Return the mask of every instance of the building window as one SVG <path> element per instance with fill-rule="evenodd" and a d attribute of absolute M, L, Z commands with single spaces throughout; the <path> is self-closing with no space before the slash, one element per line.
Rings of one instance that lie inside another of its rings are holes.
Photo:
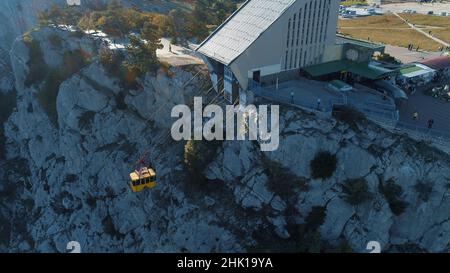
<path fill-rule="evenodd" d="M 311 27 L 315 27 L 316 18 L 317 8 L 317 3 L 315 0 L 314 5 L 313 17 L 311 18 L 312 23 Z M 314 40 L 314 34 L 318 34 L 314 31 L 312 31 L 310 38 L 309 43 L 312 44 Z"/>
<path fill-rule="evenodd" d="M 308 23 L 306 31 L 306 44 L 309 44 L 309 36 L 311 25 L 311 18 L 312 12 L 311 14 L 312 8 L 312 2 L 310 3 L 309 4 L 308 21 Z"/>
<path fill-rule="evenodd" d="M 299 46 L 300 32 L 301 23 L 302 17 L 302 9 L 300 9 L 298 19 L 297 33 L 296 46 Z"/>
<path fill-rule="evenodd" d="M 305 9 L 303 15 L 302 33 L 301 44 L 302 46 L 304 43 L 304 37 L 306 33 L 305 29 L 306 27 L 306 16 L 307 6 L 306 4 Z"/>
<path fill-rule="evenodd" d="M 298 51 L 298 49 L 296 49 L 295 52 L 294 64 L 294 68 L 298 67 L 297 66 Z"/>
<path fill-rule="evenodd" d="M 315 38 L 315 43 L 317 44 L 319 41 L 321 37 L 321 30 L 320 25 L 321 23 L 322 25 L 323 19 L 323 11 L 322 4 L 323 0 L 319 0 L 319 5 L 317 19 L 318 17 L 317 28 Z M 320 24 L 318 23 L 320 22 Z"/>
<path fill-rule="evenodd" d="M 293 50 L 291 50 L 290 53 L 289 68 L 290 69 L 292 69 L 292 63 L 293 59 L 292 61 L 293 55 Z"/>
<path fill-rule="evenodd" d="M 294 14 L 293 21 L 292 37 L 291 43 L 291 47 L 295 46 L 294 45 L 295 34 L 296 26 L 296 15 L 298 14 Z"/>
<path fill-rule="evenodd" d="M 224 69 L 225 78 L 226 77 L 230 79 L 232 79 L 232 73 L 230 69 L 228 69 L 230 68 L 226 66 Z"/>
<path fill-rule="evenodd" d="M 288 25 L 287 40 L 287 47 L 289 47 L 290 35 L 291 21 L 291 19 L 289 19 Z"/>
<path fill-rule="evenodd" d="M 299 59 L 298 63 L 298 67 L 301 67 L 302 65 L 302 50 L 300 50 Z"/>
<path fill-rule="evenodd" d="M 284 70 L 287 70 L 288 56 L 288 51 L 286 51 L 285 61 Z"/>
<path fill-rule="evenodd" d="M 303 64 L 306 65 L 307 61 L 307 52 L 305 49 L 304 55 Z"/>
<path fill-rule="evenodd" d="M 323 41 L 327 40 L 326 39 L 326 35 L 328 30 L 329 25 L 330 9 L 330 1 L 328 1 L 327 9 L 327 13 L 325 23 L 325 29 L 323 37 Z"/>

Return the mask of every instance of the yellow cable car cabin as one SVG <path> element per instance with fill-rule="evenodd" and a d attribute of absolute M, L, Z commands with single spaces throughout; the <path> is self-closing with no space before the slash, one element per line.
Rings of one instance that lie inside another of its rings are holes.
<path fill-rule="evenodd" d="M 131 181 L 130 184 L 132 191 L 136 193 L 142 191 L 147 188 L 151 189 L 157 186 L 156 178 L 156 174 L 154 170 L 150 168 L 141 168 L 140 171 L 136 171 L 130 174 Z"/>

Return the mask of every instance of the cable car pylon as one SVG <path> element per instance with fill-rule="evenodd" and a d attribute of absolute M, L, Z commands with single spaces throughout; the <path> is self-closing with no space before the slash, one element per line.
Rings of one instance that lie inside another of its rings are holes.
<path fill-rule="evenodd" d="M 130 173 L 130 182 L 129 182 L 131 190 L 135 193 L 141 192 L 146 189 L 154 189 L 157 185 L 157 172 L 150 166 L 146 165 L 146 159 L 149 153 L 152 148 L 149 148 L 144 152 L 140 158 L 135 164 L 135 170 Z M 166 102 L 152 115 L 146 120 L 146 123 L 155 117 L 169 102 Z M 189 80 L 182 86 L 182 90 L 195 78 L 202 72 L 199 71 Z M 202 94 L 207 95 L 214 89 L 214 84 L 211 88 L 205 91 L 201 91 Z M 212 104 L 224 91 L 223 89 L 208 105 Z M 168 130 L 168 134 L 159 140 L 161 141 L 165 140 L 171 133 L 170 127 Z M 206 83 L 198 90 L 202 90 L 208 84 Z M 157 146 L 158 142 L 154 144 Z"/>

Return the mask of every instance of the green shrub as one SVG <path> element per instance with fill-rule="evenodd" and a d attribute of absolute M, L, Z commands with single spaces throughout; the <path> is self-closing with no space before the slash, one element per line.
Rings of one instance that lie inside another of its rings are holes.
<path fill-rule="evenodd" d="M 336 107 L 333 111 L 333 115 L 337 120 L 347 124 L 353 129 L 356 130 L 358 129 L 358 124 L 362 124 L 366 119 L 365 115 L 359 111 L 352 107 L 346 106 L 338 106 L 340 107 Z"/>
<path fill-rule="evenodd" d="M 4 131 L 4 127 L 3 125 L 5 121 L 7 121 L 13 110 L 16 106 L 16 92 L 15 91 L 8 93 L 4 93 L 0 92 L 0 159 L 4 158 L 5 156 L 5 151 L 4 147 L 6 139 L 5 140 Z"/>
<path fill-rule="evenodd" d="M 83 129 L 88 130 L 91 128 L 93 120 L 96 114 L 94 111 L 86 111 L 79 117 L 78 124 L 79 128 Z"/>
<path fill-rule="evenodd" d="M 2 215 L 2 213 L 0 210 L 0 223 L 3 223 L 1 224 L 0 225 L 0 251 L 3 247 L 3 249 L 7 249 L 9 245 L 10 241 L 11 229 L 10 221 L 9 217 Z"/>
<path fill-rule="evenodd" d="M 189 140 L 186 144 L 184 150 L 184 163 L 187 170 L 189 174 L 189 180 L 195 185 L 201 185 L 206 179 L 203 174 L 204 170 L 215 157 L 217 154 L 218 149 L 222 143 L 219 141 L 205 141 Z"/>
<path fill-rule="evenodd" d="M 369 188 L 367 182 L 364 178 L 361 178 L 357 179 L 350 179 L 345 181 L 342 186 L 343 192 L 345 194 L 344 199 L 347 202 L 352 205 L 358 205 L 370 200 L 371 200 L 372 196 L 372 195 L 369 190 Z"/>
<path fill-rule="evenodd" d="M 29 70 L 28 75 L 27 75 L 24 83 L 27 88 L 35 84 L 41 83 L 45 78 L 48 72 L 48 66 L 45 61 L 43 53 L 39 42 L 29 36 L 24 37 L 24 42 L 28 45 L 29 53 L 29 59 L 27 63 Z"/>
<path fill-rule="evenodd" d="M 321 226 L 325 221 L 326 215 L 326 207 L 318 206 L 314 206 L 309 214 L 305 219 L 306 225 L 307 230 L 315 230 Z"/>
<path fill-rule="evenodd" d="M 105 69 L 108 75 L 111 76 L 120 77 L 121 75 L 121 66 L 124 60 L 124 56 L 122 52 L 120 51 L 115 51 L 111 50 L 107 49 L 109 50 L 102 50 L 100 53 L 99 58 L 102 65 Z"/>
<path fill-rule="evenodd" d="M 263 157 L 262 162 L 263 167 L 266 174 L 268 178 L 268 189 L 281 197 L 286 200 L 294 196 L 295 194 L 295 190 L 307 191 L 309 190 L 308 185 L 306 181 L 297 176 L 288 169 L 284 167 L 279 163 L 274 161 L 269 160 L 265 157 Z"/>
<path fill-rule="evenodd" d="M 380 186 L 380 192 L 383 194 L 387 201 L 389 205 L 392 212 L 397 216 L 402 214 L 405 210 L 408 204 L 401 199 L 401 197 L 403 193 L 402 187 L 398 185 L 392 180 L 388 180 L 385 184 L 381 183 Z"/>
<path fill-rule="evenodd" d="M 59 71 L 52 70 L 47 76 L 41 89 L 37 94 L 37 98 L 39 103 L 47 115 L 54 126 L 57 127 L 58 125 L 58 119 L 57 106 L 56 102 L 59 91 L 59 87 L 63 80 Z"/>
<path fill-rule="evenodd" d="M 63 57 L 63 64 L 64 66 L 59 69 L 54 69 L 47 73 L 43 84 L 40 91 L 37 94 L 38 101 L 46 113 L 53 125 L 57 128 L 58 126 L 57 99 L 58 94 L 61 83 L 63 82 L 77 72 L 84 66 L 89 63 L 90 59 L 90 55 L 82 50 L 73 50 L 75 51 L 66 52 Z"/>
<path fill-rule="evenodd" d="M 419 181 L 414 187 L 415 190 L 418 194 L 419 199 L 423 201 L 423 202 L 427 202 L 433 190 L 433 186 L 431 183 L 427 182 Z"/>
<path fill-rule="evenodd" d="M 385 53 L 386 54 L 382 54 L 376 57 L 377 60 L 389 63 L 395 64 L 399 64 L 400 62 L 394 57 L 389 54 Z"/>
<path fill-rule="evenodd" d="M 117 109 L 122 110 L 126 110 L 128 107 L 126 103 L 125 104 L 126 92 L 122 91 L 115 96 L 115 98 Z"/>
<path fill-rule="evenodd" d="M 320 151 L 322 152 L 317 153 L 315 157 L 310 163 L 310 167 L 313 179 L 326 179 L 331 177 L 335 171 L 337 167 L 337 157 L 329 152 L 325 151 Z"/>
<path fill-rule="evenodd" d="M 52 46 L 58 49 L 60 49 L 62 46 L 62 40 L 60 36 L 56 34 L 51 34 L 48 38 L 49 41 Z"/>

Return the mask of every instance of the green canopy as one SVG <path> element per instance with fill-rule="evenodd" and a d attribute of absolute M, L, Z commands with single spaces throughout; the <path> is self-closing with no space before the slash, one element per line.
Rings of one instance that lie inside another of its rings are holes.
<path fill-rule="evenodd" d="M 314 77 L 318 77 L 330 74 L 341 72 L 350 72 L 368 79 L 374 80 L 379 79 L 393 72 L 390 70 L 379 67 L 369 65 L 368 63 L 359 63 L 347 60 L 337 60 L 339 61 L 334 61 L 311 66 L 302 69 L 309 74 Z"/>

